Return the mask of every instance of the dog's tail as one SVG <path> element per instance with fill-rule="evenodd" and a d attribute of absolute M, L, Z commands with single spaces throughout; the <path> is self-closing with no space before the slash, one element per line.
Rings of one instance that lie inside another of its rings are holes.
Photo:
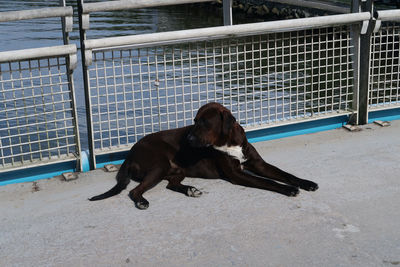
<path fill-rule="evenodd" d="M 116 177 L 117 183 L 115 186 L 108 191 L 102 194 L 101 194 L 88 199 L 91 201 L 95 201 L 105 199 L 114 196 L 118 194 L 126 188 L 130 181 L 130 178 L 127 167 L 125 161 L 121 166 L 119 171 L 118 172 Z"/>

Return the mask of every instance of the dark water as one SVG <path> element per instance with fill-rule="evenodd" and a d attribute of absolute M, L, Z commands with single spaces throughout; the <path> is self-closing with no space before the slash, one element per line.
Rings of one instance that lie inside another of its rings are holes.
<path fill-rule="evenodd" d="M 90 15 L 90 29 L 87 33 L 88 39 L 167 31 L 198 28 L 216 26 L 222 25 L 222 11 L 214 6 L 203 4 L 194 4 L 192 5 L 183 5 L 166 7 L 116 11 L 112 12 L 99 12 Z M 60 18 L 49 18 L 47 19 L 24 20 L 14 22 L 0 23 L 0 51 L 4 51 L 31 48 L 43 47 L 63 44 Z M 86 116 L 84 98 L 84 93 L 82 73 L 82 68 L 80 64 L 80 53 L 78 53 L 78 66 L 74 71 L 74 81 L 76 96 L 79 126 L 81 137 L 81 141 L 83 149 L 87 149 Z M 19 0 L 12 1 L 0 0 L 0 12 L 41 8 L 55 6 L 59 6 L 58 0 L 48 1 L 41 1 Z M 70 34 L 70 42 L 75 44 L 79 47 L 79 34 L 76 1 L 67 1 L 67 5 L 74 7 L 74 30 Z M 254 19 L 241 18 L 240 21 L 235 21 L 236 23 L 253 22 Z M 92 2 L 97 1 L 85 1 L 85 3 Z"/>

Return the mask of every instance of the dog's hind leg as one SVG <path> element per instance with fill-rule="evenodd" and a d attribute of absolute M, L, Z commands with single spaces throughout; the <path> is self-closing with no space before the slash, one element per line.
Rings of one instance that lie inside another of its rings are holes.
<path fill-rule="evenodd" d="M 195 187 L 181 184 L 181 183 L 185 177 L 183 174 L 178 174 L 175 176 L 170 176 L 165 178 L 169 181 L 169 182 L 167 186 L 168 189 L 178 192 L 182 193 L 190 197 L 200 197 L 202 194 L 202 192 L 196 188 Z"/>
<path fill-rule="evenodd" d="M 149 202 L 142 196 L 144 192 L 145 192 L 153 187 L 159 183 L 165 175 L 165 173 L 164 169 L 160 168 L 156 168 L 152 170 L 143 178 L 143 179 L 137 187 L 130 191 L 129 196 L 133 202 L 134 202 L 136 207 L 139 209 L 147 209 L 149 206 Z"/>

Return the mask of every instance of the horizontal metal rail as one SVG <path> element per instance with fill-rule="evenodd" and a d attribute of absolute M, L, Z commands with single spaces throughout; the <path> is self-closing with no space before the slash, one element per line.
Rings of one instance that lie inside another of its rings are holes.
<path fill-rule="evenodd" d="M 397 9 L 393 10 L 387 10 L 377 11 L 378 15 L 377 19 L 383 21 L 400 21 L 400 9 Z"/>
<path fill-rule="evenodd" d="M 5 22 L 23 20 L 43 18 L 58 17 L 65 17 L 72 16 L 73 14 L 73 8 L 70 6 L 67 6 L 63 7 L 53 7 L 36 9 L 16 11 L 12 11 L 0 12 L 0 22 Z"/>
<path fill-rule="evenodd" d="M 124 0 L 122 1 L 116 1 L 100 2 L 83 4 L 82 10 L 84 14 L 95 12 L 104 11 L 111 11 L 127 9 L 155 7 L 171 5 L 186 4 L 195 3 L 210 2 L 214 0 Z"/>
<path fill-rule="evenodd" d="M 85 40 L 85 45 L 86 49 L 91 50 L 130 45 L 150 43 L 159 43 L 163 42 L 205 38 L 229 36 L 230 37 L 240 36 L 244 34 L 248 35 L 260 33 L 279 32 L 303 29 L 307 29 L 328 26 L 351 24 L 364 21 L 369 20 L 371 16 L 369 12 L 347 14 L 297 19 L 285 20 L 269 22 L 253 23 L 246 24 L 195 29 L 170 32 L 165 32 L 137 35 L 114 37 L 99 39 Z"/>
<path fill-rule="evenodd" d="M 77 48 L 75 44 L 68 44 L 70 45 L 65 45 L 39 48 L 27 49 L 8 51 L 4 52 L 0 52 L 0 62 L 18 61 L 28 59 L 33 59 L 45 57 L 52 57 L 65 55 L 74 54 L 77 52 Z"/>

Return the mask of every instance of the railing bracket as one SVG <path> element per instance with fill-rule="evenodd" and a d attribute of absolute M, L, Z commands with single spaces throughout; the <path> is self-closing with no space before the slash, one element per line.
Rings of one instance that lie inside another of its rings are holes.
<path fill-rule="evenodd" d="M 362 23 L 361 32 L 359 32 L 363 35 L 367 33 L 369 24 L 369 20 L 364 20 Z"/>
<path fill-rule="evenodd" d="M 92 63 L 92 50 L 86 49 L 85 52 L 85 66 L 87 67 L 91 65 Z"/>
<path fill-rule="evenodd" d="M 69 70 L 72 72 L 77 66 L 78 58 L 77 60 L 77 55 L 76 53 L 74 54 L 69 54 Z"/>
<path fill-rule="evenodd" d="M 375 25 L 373 31 L 375 33 L 377 33 L 378 32 L 381 26 L 382 22 L 381 20 L 377 20 L 375 21 Z"/>
<path fill-rule="evenodd" d="M 382 127 L 387 127 L 391 125 L 392 124 L 388 121 L 385 121 L 377 120 L 373 122 L 373 123 L 378 125 Z"/>
<path fill-rule="evenodd" d="M 65 181 L 70 181 L 78 179 L 78 177 L 77 173 L 71 172 L 65 172 L 67 173 L 63 173 L 62 175 Z"/>
<path fill-rule="evenodd" d="M 72 32 L 73 30 L 73 18 L 72 16 L 68 16 L 63 18 L 64 19 L 65 27 L 65 32 Z"/>
<path fill-rule="evenodd" d="M 89 14 L 82 14 L 82 29 L 84 30 L 88 30 L 90 27 L 89 22 L 90 24 L 90 19 Z"/>
<path fill-rule="evenodd" d="M 362 130 L 361 128 L 355 125 L 347 124 L 342 127 L 351 132 L 357 132 Z"/>
<path fill-rule="evenodd" d="M 112 164 L 108 164 L 104 166 L 104 167 L 107 172 L 114 172 L 118 171 L 118 169 L 116 165 Z"/>

